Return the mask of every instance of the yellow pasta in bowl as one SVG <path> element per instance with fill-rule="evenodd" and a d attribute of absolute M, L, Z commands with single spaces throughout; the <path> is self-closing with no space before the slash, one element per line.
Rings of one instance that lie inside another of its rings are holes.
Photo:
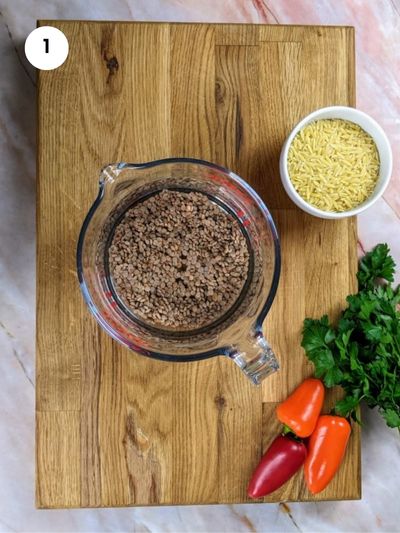
<path fill-rule="evenodd" d="M 373 203 L 383 192 L 390 178 L 392 163 L 392 157 L 389 143 L 382 129 L 371 117 L 353 108 L 336 106 L 316 111 L 301 121 L 290 134 L 282 149 L 280 165 L 282 182 L 288 194 L 297 205 L 311 214 L 325 218 L 340 218 L 357 214 Z"/>

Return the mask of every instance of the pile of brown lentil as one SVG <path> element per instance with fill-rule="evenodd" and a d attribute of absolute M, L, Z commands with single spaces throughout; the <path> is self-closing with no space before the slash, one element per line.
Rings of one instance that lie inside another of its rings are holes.
<path fill-rule="evenodd" d="M 223 315 L 236 301 L 246 280 L 249 266 L 249 254 L 246 240 L 236 220 L 203 193 L 174 190 L 163 190 L 129 209 L 116 227 L 108 253 L 110 273 L 115 290 L 122 302 L 139 318 L 152 326 L 182 330 L 196 329 L 213 322 Z"/>

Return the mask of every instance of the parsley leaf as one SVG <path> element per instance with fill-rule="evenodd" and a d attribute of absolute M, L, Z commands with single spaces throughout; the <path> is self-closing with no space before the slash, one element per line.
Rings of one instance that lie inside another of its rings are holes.
<path fill-rule="evenodd" d="M 372 251 L 367 253 L 361 260 L 359 266 L 359 271 L 357 275 L 359 283 L 359 288 L 373 287 L 375 280 L 381 278 L 387 280 L 389 283 L 394 281 L 395 263 L 393 259 L 390 255 L 390 250 L 387 244 L 378 244 Z"/>
<path fill-rule="evenodd" d="M 352 413 L 359 403 L 359 398 L 348 395 L 343 399 L 337 402 L 335 406 L 335 411 L 337 415 L 347 417 Z"/>
<path fill-rule="evenodd" d="M 390 409 L 386 409 L 383 413 L 383 416 L 386 421 L 388 426 L 393 428 L 398 427 L 400 426 L 400 414 L 393 409 L 388 408 Z"/>
<path fill-rule="evenodd" d="M 343 372 L 336 366 L 334 366 L 328 370 L 325 374 L 324 379 L 325 385 L 328 387 L 332 387 L 340 384 L 343 378 Z"/>
<path fill-rule="evenodd" d="M 337 325 L 330 324 L 327 314 L 318 320 L 306 318 L 304 322 L 302 344 L 308 358 L 314 363 L 316 376 L 322 378 L 327 387 L 341 385 L 346 394 L 335 406 L 336 413 L 357 420 L 357 409 L 360 402 L 364 401 L 371 408 L 378 407 L 388 426 L 400 428 L 400 313 L 399 309 L 400 297 L 400 287 L 394 288 L 390 285 L 394 278 L 395 265 L 387 244 L 379 244 L 361 259 L 357 276 L 359 284 L 359 293 L 347 296 L 347 307 L 342 313 Z"/>

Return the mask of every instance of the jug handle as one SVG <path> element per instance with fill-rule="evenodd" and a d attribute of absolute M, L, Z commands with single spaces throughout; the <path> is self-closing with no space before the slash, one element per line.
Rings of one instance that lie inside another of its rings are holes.
<path fill-rule="evenodd" d="M 264 379 L 279 369 L 279 364 L 277 359 L 267 340 L 264 336 L 261 330 L 254 330 L 248 334 L 247 338 L 244 338 L 243 341 L 231 347 L 228 351 L 227 355 L 239 366 L 242 371 L 251 382 L 256 385 L 260 385 Z"/>

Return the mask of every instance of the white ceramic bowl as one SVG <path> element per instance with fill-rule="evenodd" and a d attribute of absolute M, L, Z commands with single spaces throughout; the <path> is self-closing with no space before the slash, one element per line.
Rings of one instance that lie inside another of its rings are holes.
<path fill-rule="evenodd" d="M 385 133 L 376 121 L 366 114 L 354 108 L 342 106 L 332 106 L 319 109 L 306 116 L 296 125 L 287 138 L 283 146 L 280 157 L 280 174 L 283 185 L 288 195 L 301 209 L 310 214 L 321 218 L 332 219 L 338 219 L 356 215 L 367 209 L 381 197 L 389 182 L 392 170 L 392 153 L 389 141 Z M 347 120 L 359 125 L 362 128 L 373 138 L 378 149 L 380 161 L 380 171 L 378 180 L 374 190 L 370 196 L 363 202 L 356 207 L 350 210 L 342 212 L 329 212 L 318 209 L 304 200 L 295 189 L 290 179 L 287 164 L 288 152 L 293 139 L 300 130 L 310 123 L 320 119 L 342 119 Z"/>

